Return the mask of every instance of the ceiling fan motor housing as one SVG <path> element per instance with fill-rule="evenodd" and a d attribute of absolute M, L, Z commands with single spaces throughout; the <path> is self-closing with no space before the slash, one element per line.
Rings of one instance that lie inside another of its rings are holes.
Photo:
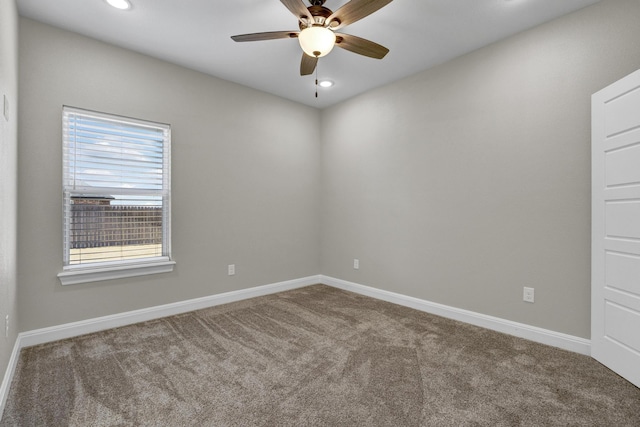
<path fill-rule="evenodd" d="M 325 26 L 327 18 L 333 14 L 333 11 L 321 5 L 313 5 L 307 8 L 309 12 L 313 18 L 314 22 L 309 23 L 308 22 L 306 26 L 301 20 L 299 23 L 300 30 L 310 26 Z M 333 19 L 330 24 L 330 27 L 337 26 L 340 21 L 336 19 Z M 324 4 L 324 1 L 320 2 Z"/>

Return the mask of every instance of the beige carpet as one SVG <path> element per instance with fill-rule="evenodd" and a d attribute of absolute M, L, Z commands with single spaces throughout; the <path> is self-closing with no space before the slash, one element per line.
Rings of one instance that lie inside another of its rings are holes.
<path fill-rule="evenodd" d="M 22 350 L 1 426 L 519 426 L 640 426 L 640 391 L 590 358 L 321 285 L 300 289 L 29 348 Z"/>

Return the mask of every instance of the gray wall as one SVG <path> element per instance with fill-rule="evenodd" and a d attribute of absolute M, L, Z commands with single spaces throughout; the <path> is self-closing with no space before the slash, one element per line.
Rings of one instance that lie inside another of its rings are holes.
<path fill-rule="evenodd" d="M 18 17 L 14 0 L 3 1 L 0 4 L 0 378 L 4 375 L 17 335 L 18 327 L 16 295 L 17 283 L 16 261 L 17 181 L 17 125 L 18 77 Z M 9 102 L 9 121 L 2 115 L 4 94 Z M 5 317 L 8 313 L 10 317 L 10 330 L 9 337 L 5 337 Z"/>
<path fill-rule="evenodd" d="M 636 0 L 607 0 L 595 5 L 331 108 L 323 112 L 322 274 L 585 338 L 590 337 L 590 95 L 640 67 L 640 2 Z M 536 304 L 522 302 L 523 285 L 536 288 Z M 354 258 L 360 258 L 360 270 L 352 269 Z"/>
<path fill-rule="evenodd" d="M 20 20 L 20 106 L 18 271 L 21 330 L 28 330 L 320 273 L 432 301 L 588 338 L 590 286 L 590 94 L 640 67 L 640 3 L 636 0 L 606 0 L 596 5 L 321 112 L 29 20 Z M 61 268 L 60 107 L 66 104 L 173 124 L 173 237 L 176 271 L 170 274 L 92 284 L 61 287 L 55 275 Z M 522 286 L 536 287 L 536 304 L 522 303 Z M 237 264 L 237 276 L 225 276 L 228 263 Z M 353 257 L 361 259 L 361 270 L 352 270 Z"/>
<path fill-rule="evenodd" d="M 319 206 L 320 112 L 314 109 L 26 19 L 21 19 L 19 37 L 20 79 L 18 246 L 19 311 L 23 331 L 318 274 L 319 270 Z M 68 105 L 172 124 L 172 253 L 177 264 L 174 273 L 62 287 L 55 275 L 62 270 L 61 191 L 61 105 Z M 227 276 L 227 264 L 236 263 L 236 276 Z"/>

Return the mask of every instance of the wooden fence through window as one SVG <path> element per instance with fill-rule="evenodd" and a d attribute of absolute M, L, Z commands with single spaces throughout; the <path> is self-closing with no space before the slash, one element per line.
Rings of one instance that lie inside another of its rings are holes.
<path fill-rule="evenodd" d="M 71 204 L 70 231 L 70 249 L 79 249 L 110 246 L 141 245 L 162 244 L 162 208 L 155 206 L 131 206 L 109 205 Z"/>

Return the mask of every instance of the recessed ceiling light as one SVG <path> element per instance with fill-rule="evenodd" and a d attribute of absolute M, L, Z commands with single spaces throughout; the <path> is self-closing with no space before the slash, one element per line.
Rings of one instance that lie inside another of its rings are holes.
<path fill-rule="evenodd" d="M 108 4 L 115 8 L 122 10 L 127 10 L 131 8 L 131 3 L 127 0 L 106 0 Z"/>
<path fill-rule="evenodd" d="M 333 86 L 334 84 L 334 82 L 330 80 L 323 80 L 319 82 L 319 85 L 324 88 L 328 88 Z"/>

